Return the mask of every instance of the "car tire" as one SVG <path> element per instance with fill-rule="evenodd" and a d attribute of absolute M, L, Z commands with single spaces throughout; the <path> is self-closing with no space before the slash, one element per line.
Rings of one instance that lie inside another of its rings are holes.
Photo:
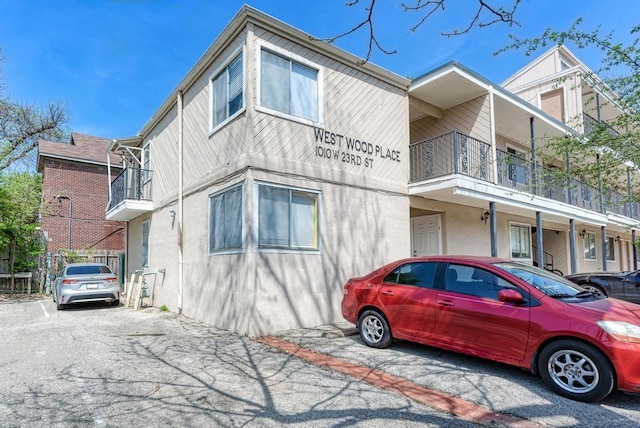
<path fill-rule="evenodd" d="M 358 326 L 361 337 L 365 344 L 371 347 L 378 348 L 387 348 L 393 341 L 388 323 L 384 316 L 379 312 L 375 310 L 367 310 L 360 315 L 358 322 Z"/>
<path fill-rule="evenodd" d="M 603 399 L 611 393 L 615 384 L 615 375 L 611 364 L 605 355 L 592 346 L 575 340 L 565 339 L 550 343 L 541 351 L 538 362 L 538 369 L 545 383 L 560 395 L 573 400 L 584 402 L 595 402 Z"/>
<path fill-rule="evenodd" d="M 119 306 L 120 302 L 119 300 L 113 300 L 111 303 L 112 306 Z"/>
<path fill-rule="evenodd" d="M 608 296 L 605 290 L 601 287 L 592 283 L 585 283 L 581 285 L 581 287 L 588 291 L 590 291 L 596 294 L 601 295 L 605 297 L 609 297 Z"/>
<path fill-rule="evenodd" d="M 56 309 L 59 311 L 66 309 L 66 305 L 64 304 L 62 304 L 58 302 L 56 302 Z"/>

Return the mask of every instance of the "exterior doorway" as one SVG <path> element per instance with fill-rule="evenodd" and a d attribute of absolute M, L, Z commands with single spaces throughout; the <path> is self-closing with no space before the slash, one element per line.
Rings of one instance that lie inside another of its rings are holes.
<path fill-rule="evenodd" d="M 411 236 L 412 256 L 416 257 L 420 256 L 435 255 L 442 254 L 441 225 L 441 216 L 437 214 L 433 215 L 415 217 L 411 219 Z"/>

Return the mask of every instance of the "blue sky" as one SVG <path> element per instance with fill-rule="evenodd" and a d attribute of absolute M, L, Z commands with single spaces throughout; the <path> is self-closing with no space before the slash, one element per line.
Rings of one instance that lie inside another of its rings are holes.
<path fill-rule="evenodd" d="M 5 91 L 12 99 L 39 105 L 54 101 L 66 102 L 71 114 L 70 130 L 110 138 L 132 136 L 136 134 L 241 7 L 243 1 L 195 0 L 0 0 L 0 45 L 6 60 L 3 66 Z M 416 33 L 408 30 L 417 21 L 419 16 L 400 10 L 400 0 L 378 0 L 375 21 L 377 35 L 384 47 L 398 52 L 390 56 L 375 52 L 371 61 L 402 76 L 416 77 L 450 60 L 456 60 L 498 84 L 530 61 L 521 50 L 494 56 L 494 52 L 508 44 L 507 34 L 523 37 L 538 36 L 545 28 L 566 29 L 580 16 L 584 19 L 583 29 L 595 29 L 598 25 L 606 32 L 612 31 L 619 40 L 628 42 L 631 26 L 639 24 L 640 2 L 615 0 L 602 1 L 586 0 L 523 0 L 515 17 L 522 27 L 510 27 L 500 24 L 481 29 L 476 28 L 466 35 L 447 38 L 440 36 L 439 32 L 463 27 L 474 10 L 477 0 L 449 0 L 446 10 L 431 18 Z M 347 7 L 344 0 L 247 0 L 248 4 L 317 37 L 330 37 L 348 30 L 364 17 L 363 6 Z M 359 56 L 366 55 L 366 31 L 338 40 L 338 46 Z M 598 67 L 600 53 L 594 50 L 572 50 L 592 70 Z"/>

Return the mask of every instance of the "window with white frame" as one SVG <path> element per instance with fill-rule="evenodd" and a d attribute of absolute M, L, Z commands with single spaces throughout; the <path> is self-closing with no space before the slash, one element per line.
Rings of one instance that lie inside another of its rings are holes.
<path fill-rule="evenodd" d="M 260 106 L 289 115 L 302 118 L 314 122 L 319 122 L 319 86 L 318 82 L 319 70 L 310 66 L 262 48 L 260 59 L 260 94 L 259 102 Z"/>
<path fill-rule="evenodd" d="M 611 261 L 615 261 L 615 242 L 613 237 L 607 237 L 606 244 L 606 260 Z"/>
<path fill-rule="evenodd" d="M 151 179 L 150 162 L 150 143 L 148 143 L 143 146 L 142 155 L 142 164 L 141 173 L 142 189 L 143 193 L 139 198 L 146 199 L 151 199 L 150 190 L 150 185 L 149 183 Z"/>
<path fill-rule="evenodd" d="M 596 237 L 595 233 L 589 232 L 585 232 L 583 238 L 584 258 L 588 260 L 596 260 Z"/>
<path fill-rule="evenodd" d="M 141 257 L 141 266 L 146 269 L 149 265 L 149 242 L 150 222 L 149 220 L 142 222 L 142 234 Z"/>
<path fill-rule="evenodd" d="M 270 248 L 300 250 L 319 250 L 319 214 L 320 192 L 300 189 L 289 188 L 263 184 L 258 184 L 258 247 L 266 249 Z"/>
<path fill-rule="evenodd" d="M 511 258 L 514 259 L 531 259 L 531 229 L 529 225 L 515 224 L 510 224 Z"/>
<path fill-rule="evenodd" d="M 242 109 L 244 105 L 243 100 L 243 55 L 240 53 L 217 73 L 211 80 L 212 106 L 212 129 L 216 128 Z"/>
<path fill-rule="evenodd" d="M 243 185 L 238 185 L 231 188 L 215 194 L 211 195 L 209 199 L 210 208 L 209 213 L 210 218 L 209 237 L 209 252 L 211 253 L 242 249 L 242 207 Z"/>

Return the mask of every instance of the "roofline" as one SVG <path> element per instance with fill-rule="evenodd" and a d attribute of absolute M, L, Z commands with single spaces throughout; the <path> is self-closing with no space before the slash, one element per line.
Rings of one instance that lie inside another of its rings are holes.
<path fill-rule="evenodd" d="M 176 103 L 178 93 L 187 91 L 210 64 L 217 59 L 218 54 L 223 51 L 232 40 L 239 35 L 248 23 L 255 23 L 276 34 L 283 34 L 292 38 L 298 43 L 315 51 L 320 52 L 334 59 L 351 65 L 366 73 L 376 77 L 403 90 L 407 90 L 412 80 L 410 80 L 369 62 L 363 65 L 359 64 L 363 59 L 333 45 L 320 41 L 314 41 L 314 37 L 309 34 L 252 7 L 245 4 L 241 8 L 182 80 L 145 124 L 137 134 L 142 138 L 165 116 Z"/>
<path fill-rule="evenodd" d="M 563 132 L 578 134 L 578 132 L 550 115 L 542 110 L 502 87 L 502 86 L 491 81 L 467 67 L 455 61 L 450 61 L 416 78 L 408 90 L 410 96 L 412 87 L 420 86 L 428 81 L 433 80 L 437 75 L 455 72 L 471 80 L 476 80 L 480 85 L 485 87 L 488 92 L 492 92 L 528 111 L 532 115 L 539 117 L 548 122 Z"/>
<path fill-rule="evenodd" d="M 70 161 L 73 162 L 87 163 L 88 164 L 103 166 L 107 167 L 108 166 L 107 162 L 102 162 L 89 160 L 85 159 L 66 156 L 62 155 L 58 155 L 46 153 L 42 153 L 38 152 L 38 164 L 40 163 L 39 160 L 44 157 L 57 159 Z M 122 167 L 117 166 L 118 168 Z"/>

